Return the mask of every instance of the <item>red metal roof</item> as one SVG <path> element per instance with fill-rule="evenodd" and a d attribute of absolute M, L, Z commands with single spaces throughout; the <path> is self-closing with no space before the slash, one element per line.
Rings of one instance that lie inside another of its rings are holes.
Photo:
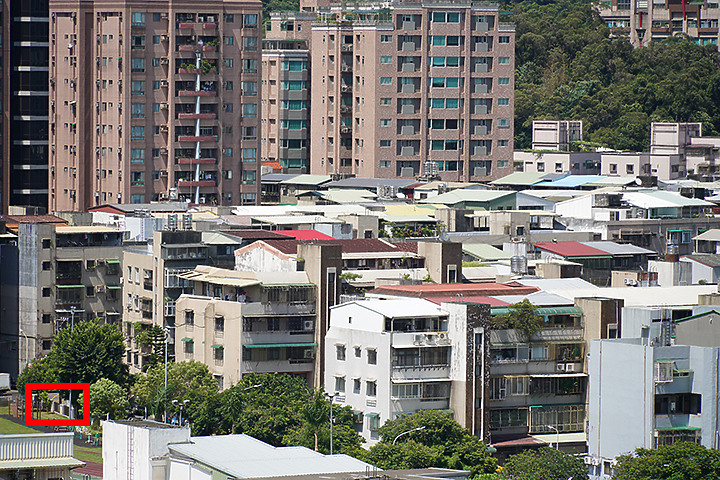
<path fill-rule="evenodd" d="M 565 257 L 596 256 L 603 256 L 607 257 L 609 254 L 602 250 L 597 249 L 576 241 L 560 241 L 558 242 L 547 241 L 534 243 L 536 248 Z"/>
<path fill-rule="evenodd" d="M 1 216 L 0 219 L 5 220 L 6 224 L 34 223 L 41 224 L 58 224 L 65 225 L 68 223 L 66 220 L 54 215 L 8 215 L 4 216 Z"/>
<path fill-rule="evenodd" d="M 269 246 L 278 250 L 282 253 L 286 255 L 297 255 L 297 246 L 300 242 L 294 239 L 289 239 L 287 240 L 263 240 L 263 242 Z"/>
<path fill-rule="evenodd" d="M 360 253 L 379 253 L 404 251 L 413 252 L 412 242 L 405 243 L 402 248 L 398 248 L 397 244 L 393 244 L 379 239 L 319 239 L 318 241 L 324 244 L 333 244 L 341 246 L 343 254 Z M 268 240 L 266 243 L 270 246 L 276 248 L 286 254 L 294 254 L 297 250 L 297 244 L 315 240 L 302 240 Z M 413 250 L 417 251 L 417 244 Z M 285 232 L 289 235 L 292 232 Z"/>
<path fill-rule="evenodd" d="M 463 295 L 461 296 L 455 295 L 453 296 L 437 296 L 426 298 L 430 301 L 439 305 L 444 302 L 449 303 L 463 302 L 470 303 L 488 304 L 492 307 L 503 307 L 509 305 L 509 303 L 489 296 Z"/>
<path fill-rule="evenodd" d="M 417 253 L 418 249 L 418 242 L 400 242 L 396 243 L 391 244 L 400 250 L 412 253 Z"/>
<path fill-rule="evenodd" d="M 462 284 L 458 283 L 448 284 L 397 285 L 386 285 L 375 288 L 372 293 L 420 298 L 441 297 L 453 297 L 456 299 L 459 292 L 466 300 L 473 296 L 481 296 L 479 297 L 506 295 L 526 295 L 541 290 L 537 287 L 525 286 L 514 282 L 509 284 L 487 283 L 474 283 Z"/>
<path fill-rule="evenodd" d="M 241 229 L 237 230 L 224 230 L 220 232 L 223 233 L 239 237 L 250 240 L 264 240 L 268 239 L 287 240 L 291 240 L 292 237 L 278 233 L 276 231 L 253 229 Z"/>
<path fill-rule="evenodd" d="M 274 232 L 284 235 L 300 240 L 334 240 L 334 238 L 330 236 L 315 230 L 278 230 Z"/>

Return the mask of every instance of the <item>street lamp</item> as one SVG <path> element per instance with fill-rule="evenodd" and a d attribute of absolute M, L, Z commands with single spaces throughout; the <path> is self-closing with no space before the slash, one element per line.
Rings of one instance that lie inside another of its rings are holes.
<path fill-rule="evenodd" d="M 27 336 L 22 328 L 20 328 L 19 331 L 24 337 L 25 339 L 25 365 L 26 369 L 29 363 L 29 341 L 28 336 Z"/>
<path fill-rule="evenodd" d="M 327 394 L 327 396 L 330 400 L 330 455 L 333 455 L 333 402 L 335 397 L 339 395 L 339 394 L 340 393 L 336 392 L 333 394 Z"/>
<path fill-rule="evenodd" d="M 182 426 L 182 413 L 183 407 L 187 407 L 189 405 L 190 401 L 191 400 L 183 400 L 183 402 L 179 402 L 179 401 L 175 399 L 176 400 L 172 400 L 172 404 L 179 407 L 180 410 L 179 421 L 178 425 Z"/>
<path fill-rule="evenodd" d="M 556 449 L 559 450 L 559 430 L 555 427 L 551 425 L 546 425 L 546 427 L 555 431 L 556 433 Z"/>
<path fill-rule="evenodd" d="M 70 419 L 74 419 L 73 412 L 73 399 L 72 390 L 70 390 L 69 393 L 69 407 Z M 76 309 L 75 305 L 71 305 L 70 309 L 71 317 L 71 334 L 74 330 L 74 321 Z"/>
<path fill-rule="evenodd" d="M 422 427 L 417 427 L 407 431 L 401 433 L 396 436 L 393 440 L 392 444 L 395 445 L 396 442 L 398 438 L 409 433 L 422 430 L 426 428 L 426 426 L 420 426 Z"/>
<path fill-rule="evenodd" d="M 168 349 L 170 334 L 170 328 L 165 326 L 164 332 L 165 354 L 164 377 L 164 390 L 163 395 L 164 415 L 163 419 L 164 423 L 167 423 L 167 399 L 168 377 Z"/>

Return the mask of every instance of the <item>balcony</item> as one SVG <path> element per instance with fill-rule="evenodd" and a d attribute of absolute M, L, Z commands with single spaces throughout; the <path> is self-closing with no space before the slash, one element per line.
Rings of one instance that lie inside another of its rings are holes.
<path fill-rule="evenodd" d="M 203 180 L 197 180 L 199 181 L 191 180 L 178 180 L 178 187 L 214 187 L 218 184 L 215 179 L 207 179 Z"/>
<path fill-rule="evenodd" d="M 215 91 L 205 91 L 185 90 L 178 90 L 178 97 L 212 97 L 216 96 L 217 92 Z"/>
<path fill-rule="evenodd" d="M 341 45 L 341 52 L 345 53 L 349 53 L 353 52 L 353 45 L 351 44 L 345 44 Z"/>
<path fill-rule="evenodd" d="M 447 332 L 415 332 L 405 333 L 393 332 L 392 337 L 392 347 L 399 347 L 447 346 L 451 343 L 449 338 Z"/>
<path fill-rule="evenodd" d="M 268 344 L 288 344 L 286 345 L 298 344 L 301 346 L 314 342 L 314 331 L 299 331 L 280 330 L 276 331 L 252 331 L 248 332 L 244 331 L 241 336 L 242 345 L 253 344 L 257 345 Z"/>
<path fill-rule="evenodd" d="M 214 158 L 200 158 L 182 157 L 177 158 L 177 163 L 182 165 L 205 164 L 214 164 L 218 161 Z"/>
<path fill-rule="evenodd" d="M 450 376 L 450 365 L 429 365 L 427 366 L 393 366 L 391 380 L 394 381 L 421 380 L 429 380 L 433 379 L 442 380 L 447 380 Z"/>
<path fill-rule="evenodd" d="M 178 113 L 178 119 L 204 119 L 213 120 L 217 118 L 217 113 Z"/>
<path fill-rule="evenodd" d="M 315 303 L 282 303 L 280 302 L 272 303 L 250 302 L 242 304 L 242 315 L 246 316 L 277 315 L 315 315 Z"/>
<path fill-rule="evenodd" d="M 205 135 L 201 136 L 187 135 L 180 135 L 176 138 L 178 142 L 218 142 L 218 136 L 214 135 Z"/>
<path fill-rule="evenodd" d="M 194 22 L 182 22 L 178 23 L 178 28 L 183 29 L 190 29 L 194 28 L 195 24 Z"/>
<path fill-rule="evenodd" d="M 178 51 L 185 52 L 194 52 L 196 47 L 196 45 L 179 45 L 177 48 Z"/>
<path fill-rule="evenodd" d="M 242 361 L 242 373 L 274 373 L 309 372 L 313 370 L 314 366 L 314 359 L 301 359 L 276 360 L 256 361 Z"/>
<path fill-rule="evenodd" d="M 216 29 L 218 28 L 218 24 L 215 22 L 206 22 L 202 23 L 202 28 L 205 29 Z"/>
<path fill-rule="evenodd" d="M 178 74 L 198 74 L 202 71 L 198 68 L 179 68 L 178 70 Z"/>

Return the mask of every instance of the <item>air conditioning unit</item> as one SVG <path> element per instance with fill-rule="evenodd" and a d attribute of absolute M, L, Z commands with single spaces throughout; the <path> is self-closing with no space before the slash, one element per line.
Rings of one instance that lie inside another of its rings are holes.
<path fill-rule="evenodd" d="M 601 459 L 597 458 L 592 458 L 592 462 L 591 460 L 592 465 L 597 466 L 599 466 L 601 463 Z"/>
<path fill-rule="evenodd" d="M 436 335 L 436 342 L 439 344 L 449 344 L 450 340 L 446 332 L 441 332 Z"/>
<path fill-rule="evenodd" d="M 105 291 L 105 286 L 97 286 L 96 288 L 96 292 L 99 293 L 104 293 Z"/>
<path fill-rule="evenodd" d="M 160 62 L 162 64 L 168 64 L 169 62 L 169 61 L 168 57 L 161 57 Z"/>
<path fill-rule="evenodd" d="M 561 372 L 565 372 L 566 368 L 566 364 L 564 363 L 558 363 L 556 366 L 556 371 Z"/>
<path fill-rule="evenodd" d="M 168 154 L 168 149 L 166 148 L 160 148 L 160 154 L 164 155 Z"/>
<path fill-rule="evenodd" d="M 592 463 L 592 457 L 587 456 L 585 457 L 584 458 L 584 464 L 587 465 L 591 465 Z"/>
<path fill-rule="evenodd" d="M 307 359 L 313 359 L 315 358 L 315 354 L 314 350 L 310 349 L 306 349 L 304 352 L 304 358 Z"/>
<path fill-rule="evenodd" d="M 314 328 L 314 321 L 312 320 L 305 320 L 303 323 L 303 330 L 308 331 L 313 330 Z"/>
<path fill-rule="evenodd" d="M 423 345 L 425 340 L 425 335 L 421 334 L 416 334 L 415 336 L 414 334 L 413 343 L 415 345 Z"/>
<path fill-rule="evenodd" d="M 160 108 L 163 109 L 168 109 L 168 104 L 163 102 L 162 104 L 161 102 Z"/>
<path fill-rule="evenodd" d="M 357 424 L 362 424 L 364 421 L 364 416 L 363 412 L 353 412 L 352 415 L 353 422 Z"/>
<path fill-rule="evenodd" d="M 169 85 L 168 81 L 166 80 L 161 80 L 160 83 L 161 87 L 168 87 Z"/>
<path fill-rule="evenodd" d="M 165 177 L 168 176 L 168 171 L 166 170 L 160 170 L 159 174 L 161 177 Z"/>
<path fill-rule="evenodd" d="M 161 125 L 160 127 L 160 131 L 163 132 L 167 132 L 168 130 L 168 126 L 166 125 Z"/>
<path fill-rule="evenodd" d="M 565 372 L 574 372 L 579 371 L 581 370 L 581 366 L 580 364 L 572 363 L 567 363 L 565 367 Z"/>

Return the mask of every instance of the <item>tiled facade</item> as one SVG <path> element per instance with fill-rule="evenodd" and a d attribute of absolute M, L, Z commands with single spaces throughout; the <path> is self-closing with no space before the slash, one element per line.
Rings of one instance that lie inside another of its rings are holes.
<path fill-rule="evenodd" d="M 411 177 L 426 173 L 425 161 L 435 162 L 443 180 L 479 181 L 502 177 L 512 171 L 514 87 L 514 26 L 500 23 L 498 5 L 466 2 L 427 2 L 394 2 L 389 10 L 378 4 L 346 15 L 332 5 L 328 11 L 318 11 L 318 20 L 312 25 L 311 54 L 311 124 L 287 123 L 288 128 L 300 135 L 311 126 L 315 134 L 310 146 L 311 174 L 353 174 L 359 177 Z"/>
<path fill-rule="evenodd" d="M 227 0 L 204 2 L 201 11 L 196 3 L 180 0 L 148 3 L 131 0 L 119 2 L 84 2 L 50 1 L 50 145 L 50 210 L 80 210 L 103 203 L 137 203 L 176 198 L 196 204 L 255 204 L 259 199 L 259 168 L 258 106 L 260 94 L 260 34 L 261 2 L 250 0 Z"/>

